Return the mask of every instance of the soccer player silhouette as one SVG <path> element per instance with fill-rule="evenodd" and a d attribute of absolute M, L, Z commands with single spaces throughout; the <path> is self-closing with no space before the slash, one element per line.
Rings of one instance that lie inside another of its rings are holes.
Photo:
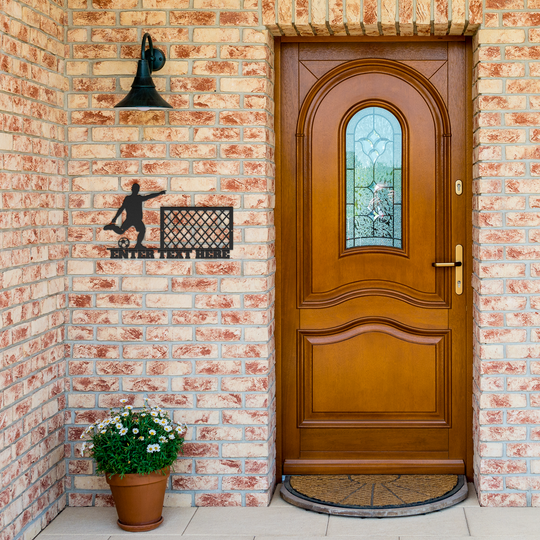
<path fill-rule="evenodd" d="M 139 195 L 140 187 L 139 183 L 134 183 L 131 188 L 132 194 L 125 197 L 123 202 L 110 224 L 104 226 L 104 230 L 112 230 L 119 235 L 125 233 L 132 225 L 138 233 L 135 249 L 145 249 L 142 243 L 146 232 L 146 228 L 143 222 L 143 203 L 147 200 L 155 198 L 166 193 L 165 190 L 157 193 L 153 193 L 146 195 Z M 126 217 L 121 226 L 117 226 L 115 222 L 125 209 Z"/>

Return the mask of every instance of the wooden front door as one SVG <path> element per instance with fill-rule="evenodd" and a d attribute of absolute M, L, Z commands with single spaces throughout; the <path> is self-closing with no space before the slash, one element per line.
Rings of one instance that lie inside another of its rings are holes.
<path fill-rule="evenodd" d="M 465 41 L 433 41 L 427 42 L 281 43 L 281 138 L 280 195 L 281 380 L 281 426 L 283 474 L 347 473 L 464 473 L 470 429 L 470 329 L 468 307 L 470 277 L 468 235 L 470 188 L 467 147 L 467 49 Z M 458 257 L 463 265 L 434 267 L 431 263 L 454 263 Z"/>

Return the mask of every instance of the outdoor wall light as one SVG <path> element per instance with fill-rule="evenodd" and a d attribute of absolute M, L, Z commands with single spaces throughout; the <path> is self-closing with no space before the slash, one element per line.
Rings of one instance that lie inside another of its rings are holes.
<path fill-rule="evenodd" d="M 141 58 L 138 62 L 137 71 L 130 91 L 127 96 L 116 105 L 115 108 L 135 109 L 144 111 L 158 109 L 174 108 L 170 104 L 165 101 L 158 93 L 152 79 L 151 75 L 153 71 L 158 71 L 163 68 L 166 60 L 162 50 L 154 49 L 151 37 L 148 33 L 145 33 L 142 40 L 141 53 Z M 149 49 L 145 49 L 145 43 L 148 38 Z"/>

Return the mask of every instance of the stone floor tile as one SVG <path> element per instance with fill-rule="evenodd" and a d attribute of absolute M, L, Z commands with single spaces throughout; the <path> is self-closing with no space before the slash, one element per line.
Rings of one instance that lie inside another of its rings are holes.
<path fill-rule="evenodd" d="M 519 508 L 485 507 L 483 508 L 463 508 L 466 514 L 471 536 L 488 537 L 493 536 L 500 540 L 500 537 L 505 535 L 519 537 L 528 539 L 535 536 L 540 536 L 540 508 Z"/>
<path fill-rule="evenodd" d="M 161 534 L 159 530 L 151 531 L 145 533 L 136 533 L 135 540 L 254 540 L 254 535 L 244 536 L 218 536 L 214 535 L 210 536 L 203 536 L 168 534 Z M 108 540 L 126 540 L 126 536 L 122 535 L 113 535 L 108 538 Z M 65 540 L 65 536 L 64 538 L 59 540 Z M 273 540 L 275 540 L 274 536 Z"/>
<path fill-rule="evenodd" d="M 438 512 L 417 516 L 389 518 L 357 518 L 330 516 L 327 536 L 349 536 L 374 535 L 378 536 L 385 535 L 390 536 L 395 535 L 399 536 L 406 535 L 435 535 L 439 537 L 456 536 L 468 536 L 469 532 L 463 508 L 450 508 Z"/>
<path fill-rule="evenodd" d="M 306 537 L 325 536 L 328 520 L 328 516 L 306 511 L 292 506 L 287 507 L 261 508 L 241 508 L 237 507 L 223 508 L 199 508 L 185 531 L 185 535 L 254 535 L 277 536 L 296 535 Z"/>
<path fill-rule="evenodd" d="M 473 483 L 468 483 L 468 494 L 467 498 L 455 507 L 480 507 L 478 500 L 478 496 L 477 495 Z"/>
<path fill-rule="evenodd" d="M 116 523 L 118 519 L 115 508 L 87 507 L 67 508 L 58 515 L 41 534 L 45 536 L 71 536 L 78 537 L 73 540 L 81 540 L 78 535 L 92 535 L 92 540 L 102 540 L 101 538 L 96 539 L 96 535 L 128 535 L 133 533 L 121 530 Z M 156 530 L 156 534 L 174 534 L 181 535 L 197 509 L 193 508 L 163 508 L 164 523 Z"/>
<path fill-rule="evenodd" d="M 270 505 L 270 507 L 274 507 L 278 506 L 283 507 L 290 507 L 291 505 L 282 499 L 280 495 L 280 492 L 282 484 L 278 484 L 275 489 Z"/>
<path fill-rule="evenodd" d="M 86 534 L 77 535 L 72 533 L 71 537 L 72 536 L 74 540 L 109 540 L 110 536 L 109 534 L 102 535 Z M 48 534 L 48 532 L 45 528 L 45 530 L 37 536 L 35 540 L 68 540 L 68 535 L 52 534 Z"/>
<path fill-rule="evenodd" d="M 310 537 L 310 540 L 399 540 L 398 536 L 349 536 L 318 536 L 314 537 Z M 306 540 L 305 536 L 256 536 L 254 540 Z M 185 538 L 187 537 L 182 537 L 182 540 Z"/>
<path fill-rule="evenodd" d="M 519 536 L 511 535 L 513 536 L 503 535 L 502 536 L 496 535 L 484 536 L 445 536 L 443 540 L 540 540 L 540 535 L 526 536 Z M 442 538 L 439 536 L 400 536 L 398 540 L 439 540 Z M 380 540 L 380 537 L 376 537 L 376 540 Z M 340 540 L 344 540 L 342 537 Z"/>
<path fill-rule="evenodd" d="M 439 540 L 442 538 L 439 536 L 429 536 L 415 535 L 411 536 L 405 535 L 407 536 L 400 536 L 398 540 Z M 473 540 L 472 536 L 467 535 L 465 536 L 444 536 L 444 540 Z M 475 536 L 474 540 L 477 540 Z M 376 538 L 379 540 L 379 537 Z M 496 539 L 499 540 L 501 539 Z"/>
<path fill-rule="evenodd" d="M 48 526 L 41 535 L 75 536 L 80 535 L 98 535 L 113 534 L 118 531 L 116 510 L 112 508 L 84 507 L 68 507 L 63 510 Z"/>

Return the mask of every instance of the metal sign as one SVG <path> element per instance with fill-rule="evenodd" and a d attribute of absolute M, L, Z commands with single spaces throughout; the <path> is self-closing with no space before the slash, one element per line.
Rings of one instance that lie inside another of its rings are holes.
<path fill-rule="evenodd" d="M 144 201 L 163 195 L 165 191 L 139 196 L 140 186 L 136 182 L 132 187 L 132 194 L 126 197 L 110 224 L 105 226 L 103 230 L 111 230 L 120 235 L 125 233 L 132 226 L 138 231 L 137 244 L 131 249 L 128 237 L 121 237 L 118 242 L 118 248 L 109 248 L 112 259 L 155 259 L 157 253 L 160 259 L 188 259 L 192 258 L 215 259 L 229 258 L 233 245 L 233 207 L 160 207 L 160 245 L 158 249 L 145 247 L 142 243 L 147 229 L 143 221 L 143 205 Z M 126 216 L 121 226 L 116 226 L 116 221 L 125 210 Z"/>

